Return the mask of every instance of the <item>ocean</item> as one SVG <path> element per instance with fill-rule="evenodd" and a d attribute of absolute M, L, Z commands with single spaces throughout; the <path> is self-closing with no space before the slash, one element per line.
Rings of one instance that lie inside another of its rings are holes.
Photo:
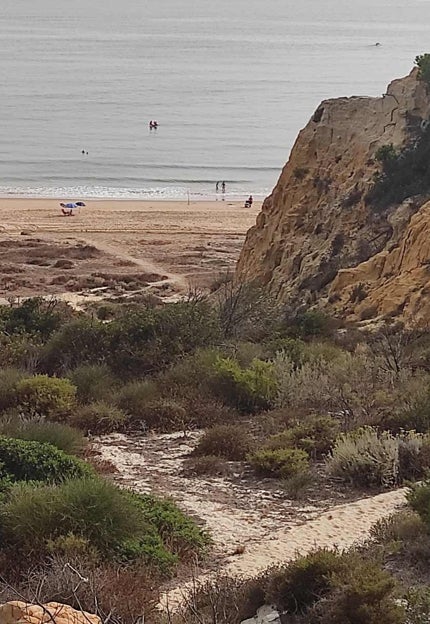
<path fill-rule="evenodd" d="M 429 51 L 430 0 L 216 0 L 1 0 L 0 15 L 0 196 L 89 197 L 174 199 L 214 197 L 216 181 L 226 181 L 227 197 L 265 196 L 274 186 L 297 135 L 323 98 L 350 95 L 382 95 L 388 82 L 409 72 L 417 54 Z M 158 131 L 149 131 L 149 120 L 159 121 Z"/>

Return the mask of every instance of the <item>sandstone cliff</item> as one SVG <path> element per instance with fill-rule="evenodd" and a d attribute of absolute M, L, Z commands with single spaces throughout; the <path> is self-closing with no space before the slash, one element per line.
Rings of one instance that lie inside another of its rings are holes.
<path fill-rule="evenodd" d="M 255 281 L 267 286 L 278 299 L 284 302 L 313 304 L 317 301 L 333 307 L 344 315 L 356 318 L 386 314 L 401 314 L 407 322 L 427 316 L 426 292 L 430 290 L 430 273 L 427 269 L 430 247 L 426 239 L 430 229 L 430 204 L 422 205 L 416 198 L 380 211 L 364 200 L 374 183 L 374 177 L 381 165 L 375 161 L 375 152 L 383 145 L 404 146 L 414 133 L 419 135 L 430 116 L 430 98 L 426 86 L 418 78 L 416 69 L 408 76 L 390 83 L 386 94 L 379 98 L 352 97 L 323 101 L 305 128 L 300 132 L 287 163 L 273 192 L 265 201 L 256 224 L 248 233 L 237 267 L 237 279 Z"/>

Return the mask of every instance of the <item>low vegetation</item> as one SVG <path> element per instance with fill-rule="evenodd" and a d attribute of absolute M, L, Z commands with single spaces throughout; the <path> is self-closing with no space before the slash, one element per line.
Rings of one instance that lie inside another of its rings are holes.
<path fill-rule="evenodd" d="M 47 599 L 66 596 L 57 583 L 70 587 L 63 568 L 68 561 L 94 581 L 104 609 L 111 605 L 118 620 L 130 624 L 138 610 L 138 585 L 145 582 L 149 624 L 157 624 L 157 587 L 178 569 L 204 557 L 210 546 L 210 537 L 170 501 L 128 492 L 99 477 L 81 458 L 91 437 L 117 432 L 144 435 L 152 431 L 188 435 L 189 429 L 203 429 L 190 456 L 183 461 L 185 478 L 235 480 L 257 478 L 261 487 L 274 487 L 284 498 L 310 500 L 322 489 L 343 487 L 345 492 L 374 492 L 425 479 L 430 466 L 430 334 L 388 325 L 370 334 L 351 326 L 339 328 L 339 322 L 314 309 L 287 315 L 258 290 L 239 289 L 228 281 L 215 303 L 199 296 L 175 305 L 122 305 L 104 319 L 37 303 L 3 309 L 1 320 L 0 387 L 0 557 L 3 579 L 25 593 L 35 580 L 28 575 L 29 563 L 36 577 L 45 579 Z M 285 621 L 297 624 L 339 622 L 391 624 L 403 622 L 410 609 L 426 609 L 425 593 L 402 604 L 409 590 L 386 569 L 384 556 L 394 543 L 405 561 L 430 559 L 429 506 L 426 485 L 412 489 L 408 521 L 387 527 L 371 548 L 349 553 L 318 551 L 251 581 L 219 579 L 193 596 L 195 609 L 183 614 L 182 622 L 235 623 L 252 616 L 265 601 L 272 601 L 285 611 Z M 225 617 L 210 611 L 214 593 L 225 608 Z M 114 582 L 115 575 L 130 584 L 130 595 L 126 613 L 124 584 Z M 89 594 L 79 589 L 83 604 L 91 606 Z M 380 159 L 391 158 L 389 150 Z"/>

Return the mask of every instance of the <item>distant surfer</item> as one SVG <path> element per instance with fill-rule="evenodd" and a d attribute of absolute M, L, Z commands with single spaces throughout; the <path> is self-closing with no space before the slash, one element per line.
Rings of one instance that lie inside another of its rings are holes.
<path fill-rule="evenodd" d="M 375 47 L 377 47 L 381 46 L 381 43 L 380 42 L 376 42 L 375 45 Z"/>
<path fill-rule="evenodd" d="M 158 122 L 154 120 L 151 120 L 149 123 L 149 129 L 152 130 L 156 130 L 158 127 Z"/>

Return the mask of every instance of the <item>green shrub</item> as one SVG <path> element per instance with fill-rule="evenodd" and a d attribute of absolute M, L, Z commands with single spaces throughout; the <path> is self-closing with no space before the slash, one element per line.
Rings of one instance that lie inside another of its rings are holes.
<path fill-rule="evenodd" d="M 20 485 L 13 488 L 7 501 L 0 510 L 0 516 L 4 543 L 26 552 L 42 552 L 47 549 L 49 542 L 62 536 L 73 535 L 83 538 L 103 556 L 109 556 L 125 540 L 141 534 L 145 527 L 137 508 L 127 501 L 127 497 L 121 490 L 109 482 L 97 479 L 69 480 L 58 486 L 48 486 L 34 487 L 30 485 Z"/>
<path fill-rule="evenodd" d="M 305 451 L 298 449 L 288 449 L 266 450 L 262 449 L 249 457 L 250 462 L 257 474 L 268 477 L 274 477 L 284 479 L 288 479 L 295 475 L 308 471 L 309 465 L 308 455 Z"/>
<path fill-rule="evenodd" d="M 205 300 L 194 300 L 166 305 L 155 309 L 128 310 L 127 313 L 108 324 L 109 342 L 109 354 L 106 361 L 112 370 L 121 378 L 128 379 L 139 377 L 165 369 L 178 359 L 200 347 L 211 345 L 219 339 L 219 324 L 213 307 Z"/>
<path fill-rule="evenodd" d="M 206 431 L 193 451 L 193 456 L 212 456 L 221 457 L 228 460 L 235 461 L 244 460 L 251 449 L 252 443 L 246 429 L 238 425 L 218 425 Z"/>
<path fill-rule="evenodd" d="M 277 353 L 282 352 L 292 361 L 294 366 L 298 366 L 303 360 L 306 344 L 303 340 L 297 338 L 287 337 L 279 337 L 272 338 L 266 343 L 266 347 L 271 356 L 274 357 Z"/>
<path fill-rule="evenodd" d="M 375 154 L 375 158 L 379 163 L 384 163 L 390 160 L 395 160 L 397 156 L 397 152 L 392 143 L 390 144 L 383 145 L 378 148 Z"/>
<path fill-rule="evenodd" d="M 39 415 L 54 420 L 61 420 L 66 419 L 71 412 L 75 404 L 76 388 L 66 379 L 61 379 L 50 377 L 46 375 L 37 375 L 33 377 L 23 379 L 19 381 L 16 387 L 17 402 L 21 410 L 30 415 Z"/>
<path fill-rule="evenodd" d="M 192 519 L 185 515 L 173 501 L 146 494 L 138 494 L 134 492 L 126 491 L 126 497 L 139 511 L 147 526 L 151 526 L 155 528 L 165 547 L 168 551 L 182 559 L 202 554 L 210 543 L 209 534 L 200 529 Z"/>
<path fill-rule="evenodd" d="M 123 386 L 118 392 L 116 398 L 116 402 L 117 406 L 134 420 L 139 421 L 146 406 L 154 400 L 158 398 L 159 392 L 155 383 L 150 380 L 145 381 L 138 381 L 130 382 Z"/>
<path fill-rule="evenodd" d="M 33 441 L 9 438 L 0 435 L 0 476 L 10 477 L 14 481 L 33 481 L 58 482 L 68 479 L 80 478 L 92 474 L 90 467 L 80 460 L 70 456 L 50 444 Z"/>
<path fill-rule="evenodd" d="M 250 413 L 268 409 L 272 406 L 276 394 L 277 386 L 272 363 L 254 360 L 249 368 L 243 370 L 234 359 L 227 358 L 219 358 L 215 364 L 216 378 L 212 381 L 214 393 L 226 403 L 241 411 Z"/>
<path fill-rule="evenodd" d="M 60 450 L 68 454 L 78 454 L 84 449 L 86 442 L 81 432 L 67 425 L 59 423 L 49 422 L 42 420 L 17 420 L 10 422 L 0 423 L 0 433 L 5 436 L 25 440 L 30 440 L 43 443 L 48 443 Z"/>
<path fill-rule="evenodd" d="M 43 339 L 48 338 L 60 325 L 66 315 L 64 307 L 62 310 L 58 302 L 48 302 L 41 297 L 25 299 L 21 304 L 7 308 L 3 307 L 0 322 L 5 332 L 10 335 L 17 334 L 38 334 Z"/>
<path fill-rule="evenodd" d="M 388 487 L 397 483 L 399 476 L 399 459 L 398 440 L 387 432 L 380 433 L 372 427 L 364 427 L 349 434 L 342 434 L 337 440 L 327 460 L 327 467 L 330 475 L 351 483 L 356 486 L 371 487 Z"/>
<path fill-rule="evenodd" d="M 411 507 L 420 517 L 425 524 L 428 530 L 430 530 L 430 482 L 425 482 L 425 483 L 414 485 L 409 492 L 407 498 L 408 502 Z"/>
<path fill-rule="evenodd" d="M 379 561 L 364 557 L 354 551 L 341 554 L 335 551 L 322 549 L 305 556 L 300 557 L 286 566 L 275 571 L 270 575 L 266 593 L 266 601 L 275 604 L 278 609 L 292 615 L 306 614 L 306 621 L 324 624 L 404 624 L 405 610 L 394 602 L 396 595 L 396 581 L 389 573 L 382 569 Z"/>
<path fill-rule="evenodd" d="M 419 78 L 425 82 L 430 86 L 430 54 L 426 53 L 421 55 L 416 56 L 415 63 L 419 69 L 419 73 L 418 74 Z"/>
<path fill-rule="evenodd" d="M 17 400 L 16 389 L 18 384 L 24 376 L 24 373 L 18 369 L 9 367 L 0 370 L 0 412 L 4 411 L 13 407 L 17 404 Z"/>
<path fill-rule="evenodd" d="M 51 374 L 61 374 L 68 370 L 74 369 L 83 364 L 97 364 L 105 362 L 109 354 L 110 343 L 108 325 L 96 320 L 83 317 L 68 322 L 50 337 L 42 352 L 42 368 Z"/>
<path fill-rule="evenodd" d="M 399 204 L 409 197 L 428 193 L 430 185 L 429 165 L 430 143 L 430 128 L 421 131 L 418 121 L 413 129 L 418 132 L 418 138 L 413 138 L 401 149 L 382 162 L 382 171 L 377 175 L 373 186 L 367 194 L 365 198 L 367 204 L 372 206 L 377 211 L 383 211 L 391 205 Z"/>
<path fill-rule="evenodd" d="M 332 331 L 333 324 L 332 320 L 323 312 L 316 309 L 312 309 L 300 314 L 291 319 L 287 319 L 287 333 L 296 338 L 308 338 L 320 336 L 329 336 Z"/>
<path fill-rule="evenodd" d="M 319 458 L 328 453 L 332 446 L 339 432 L 339 425 L 336 420 L 330 417 L 315 417 L 315 418 L 303 421 L 297 422 L 290 428 L 270 438 L 265 445 L 268 449 L 274 450 L 278 449 L 297 448 L 304 450 L 312 457 Z"/>
<path fill-rule="evenodd" d="M 322 549 L 298 558 L 285 566 L 274 571 L 271 575 L 267 589 L 266 599 L 270 604 L 275 604 L 277 608 L 290 614 L 303 613 L 317 601 L 325 597 L 331 589 L 331 578 L 333 574 L 344 567 L 342 559 L 336 551 Z"/>
<path fill-rule="evenodd" d="M 122 430 L 126 424 L 127 416 L 123 411 L 116 407 L 100 401 L 96 403 L 81 406 L 76 408 L 69 420 L 70 424 L 86 433 L 90 433 L 94 435 L 102 435 Z"/>
<path fill-rule="evenodd" d="M 345 566 L 340 570 L 335 572 L 331 578 L 332 592 L 326 599 L 316 606 L 317 621 L 326 624 L 405 624 L 405 608 L 395 602 L 397 583 L 393 576 L 388 572 L 382 569 L 379 562 L 366 559 L 357 555 L 352 554 L 345 557 Z"/>
<path fill-rule="evenodd" d="M 115 382 L 107 366 L 94 364 L 84 364 L 76 368 L 70 373 L 69 377 L 72 383 L 77 388 L 76 392 L 77 400 L 81 403 L 89 403 L 101 401 L 106 401 L 112 394 L 115 389 Z"/>
<path fill-rule="evenodd" d="M 184 356 L 172 366 L 158 376 L 157 381 L 158 388 L 169 388 L 170 392 L 176 396 L 189 395 L 191 390 L 198 391 L 202 391 L 207 395 L 209 385 L 215 374 L 214 369 L 216 362 L 223 355 L 220 350 L 213 348 L 199 348 L 195 353 Z"/>

